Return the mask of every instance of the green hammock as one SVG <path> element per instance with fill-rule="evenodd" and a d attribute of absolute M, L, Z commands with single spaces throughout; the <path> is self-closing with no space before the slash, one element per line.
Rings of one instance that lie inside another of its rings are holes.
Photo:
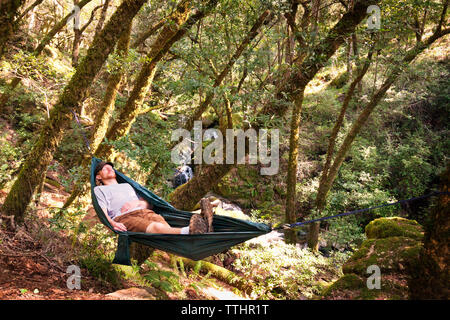
<path fill-rule="evenodd" d="M 205 234 L 182 235 L 160 234 L 152 234 L 137 232 L 124 232 L 114 230 L 100 207 L 94 194 L 95 180 L 95 176 L 94 171 L 96 166 L 101 160 L 97 158 L 93 157 L 91 163 L 90 181 L 91 185 L 91 195 L 94 208 L 101 222 L 111 230 L 119 235 L 117 249 L 113 263 L 127 265 L 131 265 L 129 247 L 132 241 L 142 244 L 164 251 L 194 260 L 200 260 L 204 258 L 224 251 L 233 246 L 272 231 L 271 227 L 265 224 L 252 222 L 224 216 L 216 215 L 214 217 L 213 224 L 214 232 Z M 193 213 L 176 209 L 170 204 L 115 169 L 116 174 L 116 178 L 119 183 L 129 183 L 135 190 L 139 196 L 143 198 L 154 206 L 153 210 L 162 216 L 173 227 L 183 227 L 187 226 Z"/>

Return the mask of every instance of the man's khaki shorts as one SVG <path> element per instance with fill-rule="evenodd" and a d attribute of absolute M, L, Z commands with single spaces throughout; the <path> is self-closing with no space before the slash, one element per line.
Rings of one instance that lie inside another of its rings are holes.
<path fill-rule="evenodd" d="M 154 222 L 159 222 L 169 226 L 162 216 L 149 209 L 138 209 L 140 210 L 133 211 L 120 216 L 114 219 L 114 221 L 124 224 L 128 231 L 137 232 L 146 232 L 147 227 Z"/>

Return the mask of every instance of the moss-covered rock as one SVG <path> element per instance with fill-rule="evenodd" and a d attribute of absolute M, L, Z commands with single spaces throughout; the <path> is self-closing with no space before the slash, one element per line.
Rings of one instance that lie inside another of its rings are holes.
<path fill-rule="evenodd" d="M 407 265 L 418 258 L 422 244 L 414 239 L 403 237 L 388 237 L 390 238 L 376 239 L 369 239 L 365 240 L 358 251 L 344 264 L 343 269 L 344 274 L 354 273 L 363 276 L 367 276 L 367 268 L 372 265 L 377 265 L 383 274 L 391 274 L 395 272 L 403 272 Z"/>
<path fill-rule="evenodd" d="M 379 239 L 398 236 L 410 238 L 418 241 L 422 241 L 424 236 L 424 232 L 422 226 L 414 220 L 410 220 L 399 217 L 391 217 L 387 218 L 382 218 L 376 219 L 372 221 L 366 226 L 365 231 L 368 239 Z"/>
<path fill-rule="evenodd" d="M 324 291 L 323 295 L 324 299 L 408 299 L 409 291 L 408 284 L 409 269 L 417 263 L 422 247 L 423 231 L 422 226 L 415 221 L 397 217 L 383 218 L 374 220 L 366 226 L 366 234 L 368 238 L 342 267 L 343 276 Z M 374 265 L 380 267 L 381 279 L 381 289 L 369 289 L 366 282 L 371 273 L 367 272 L 369 266 Z"/>
<path fill-rule="evenodd" d="M 408 290 L 406 284 L 406 280 L 403 276 L 397 277 L 383 277 L 381 283 L 381 289 L 369 289 L 367 285 L 367 278 L 359 276 L 355 274 L 346 274 L 323 291 L 323 298 L 331 300 L 335 299 L 368 300 L 399 300 L 408 299 Z"/>

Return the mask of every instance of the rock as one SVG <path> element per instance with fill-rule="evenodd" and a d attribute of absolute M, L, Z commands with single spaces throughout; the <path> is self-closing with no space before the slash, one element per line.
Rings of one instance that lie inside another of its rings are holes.
<path fill-rule="evenodd" d="M 155 300 L 160 298 L 161 294 L 162 293 L 153 288 L 141 288 L 131 287 L 133 288 L 124 289 L 116 291 L 112 293 L 107 294 L 107 296 L 119 299 L 120 300 Z"/>
<path fill-rule="evenodd" d="M 399 217 L 391 217 L 387 218 L 382 218 L 376 219 L 372 221 L 366 226 L 365 231 L 368 239 L 380 239 L 390 237 L 400 236 L 410 238 L 418 241 L 422 241 L 424 236 L 424 232 L 422 226 L 414 220 L 410 220 Z"/>
<path fill-rule="evenodd" d="M 341 300 L 354 300 L 359 299 L 366 300 L 393 299 L 397 300 L 404 299 L 402 300 L 408 299 L 408 290 L 406 286 L 406 281 L 404 277 L 381 277 L 381 289 L 369 289 L 367 283 L 367 278 L 354 274 L 346 274 L 323 291 L 323 297 L 328 300 L 338 299 Z"/>
<path fill-rule="evenodd" d="M 418 259 L 419 253 L 422 247 L 421 243 L 412 239 L 404 237 L 388 237 L 390 238 L 376 239 L 371 239 L 365 240 L 358 251 L 344 264 L 343 269 L 344 274 L 354 273 L 361 276 L 367 276 L 367 268 L 372 265 L 377 265 L 380 269 L 382 274 L 391 274 L 397 272 L 401 272 L 403 267 Z"/>
<path fill-rule="evenodd" d="M 368 238 L 344 265 L 342 269 L 344 276 L 335 282 L 322 293 L 326 299 L 408 299 L 409 295 L 408 283 L 409 268 L 417 263 L 422 246 L 423 232 L 422 226 L 415 221 L 397 217 L 381 218 L 371 221 L 366 227 L 366 234 Z M 381 289 L 369 289 L 366 282 L 373 273 L 368 272 L 368 266 L 377 265 L 380 270 Z"/>

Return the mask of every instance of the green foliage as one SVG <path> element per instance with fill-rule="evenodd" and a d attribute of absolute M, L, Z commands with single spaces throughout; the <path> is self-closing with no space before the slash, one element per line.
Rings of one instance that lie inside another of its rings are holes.
<path fill-rule="evenodd" d="M 306 249 L 300 249 L 293 245 L 289 245 L 282 242 L 277 242 L 273 244 L 263 242 L 259 245 L 256 245 L 250 241 L 232 249 L 232 252 L 238 254 L 239 258 L 233 264 L 235 268 L 244 273 L 245 276 L 252 285 L 253 289 L 252 297 L 260 299 L 299 299 L 305 296 L 310 298 L 319 293 L 321 289 L 319 282 L 319 278 L 325 274 L 338 276 L 339 270 L 334 264 L 339 260 L 328 260 L 319 254 L 317 255 Z"/>
<path fill-rule="evenodd" d="M 81 219 L 85 215 L 85 211 L 79 208 L 65 210 L 61 209 L 52 209 L 53 215 L 49 220 L 51 229 L 57 231 L 64 230 L 72 240 L 72 248 L 76 251 L 76 255 L 80 267 L 86 268 L 90 274 L 99 280 L 111 284 L 115 287 L 119 287 L 121 276 L 121 271 L 115 268 L 111 263 L 116 246 L 116 242 L 115 238 L 102 224 L 98 223 L 92 227 L 88 227 Z"/>
<path fill-rule="evenodd" d="M 5 186 L 5 184 L 12 180 L 12 176 L 14 172 L 18 169 L 21 163 L 21 158 L 22 152 L 21 148 L 18 148 L 11 144 L 6 138 L 6 133 L 2 133 L 0 136 L 0 190 Z"/>
<path fill-rule="evenodd" d="M 435 175 L 435 169 L 429 161 L 432 151 L 429 144 L 424 140 L 423 136 L 417 133 L 413 133 L 406 138 L 402 144 L 395 145 L 386 144 L 385 149 L 391 156 L 384 161 L 386 173 L 390 175 L 390 180 L 386 181 L 386 186 L 401 197 L 412 197 L 424 194 Z"/>
<path fill-rule="evenodd" d="M 136 162 L 139 166 L 128 166 L 126 170 L 128 175 L 133 179 L 144 180 L 146 187 L 152 190 L 158 189 L 161 195 L 165 197 L 171 190 L 162 177 L 169 177 L 176 165 L 172 163 L 171 158 L 170 150 L 167 149 L 167 145 L 170 140 L 172 126 L 163 121 L 155 114 L 150 112 L 137 119 L 129 135 L 126 136 L 116 141 L 106 141 L 113 145 L 116 150 L 124 152 L 128 157 Z M 147 176 L 153 168 L 155 164 L 160 162 L 161 166 L 158 170 L 158 180 L 153 176 Z"/>
<path fill-rule="evenodd" d="M 169 271 L 162 270 L 158 269 L 157 264 L 146 259 L 145 264 L 148 269 L 143 277 L 148 281 L 149 281 L 152 286 L 158 289 L 169 292 L 180 292 L 183 288 L 179 281 L 179 277 L 176 273 Z"/>

